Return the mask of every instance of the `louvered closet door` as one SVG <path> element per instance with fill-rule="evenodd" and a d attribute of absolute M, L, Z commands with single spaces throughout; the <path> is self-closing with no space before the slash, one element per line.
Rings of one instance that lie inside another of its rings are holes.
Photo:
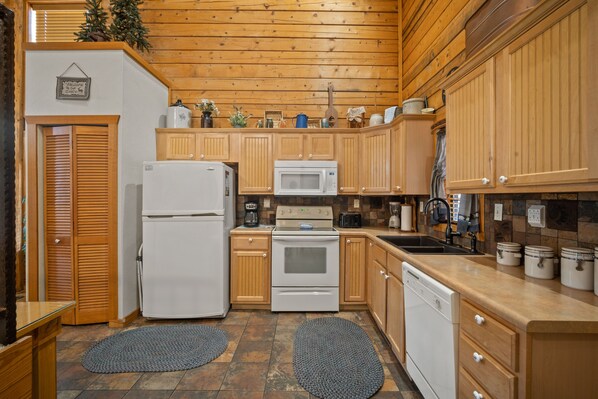
<path fill-rule="evenodd" d="M 98 323 L 108 321 L 110 304 L 109 281 L 109 265 L 111 260 L 110 229 L 112 218 L 110 201 L 113 182 L 110 178 L 113 166 L 110 159 L 108 127 L 96 126 L 73 126 L 73 189 L 74 248 L 75 294 L 77 300 L 76 313 L 76 324 Z"/>
<path fill-rule="evenodd" d="M 43 184 L 44 194 L 45 261 L 46 285 L 46 300 L 51 301 L 69 301 L 75 299 L 74 290 L 74 279 L 72 263 L 72 200 L 71 151 L 71 127 L 43 128 L 44 160 Z M 69 312 L 63 316 L 63 322 L 67 324 L 74 324 L 74 312 Z"/>

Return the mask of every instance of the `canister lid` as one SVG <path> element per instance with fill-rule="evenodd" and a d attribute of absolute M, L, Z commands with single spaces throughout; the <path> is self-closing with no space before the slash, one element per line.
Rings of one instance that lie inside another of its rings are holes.
<path fill-rule="evenodd" d="M 498 243 L 497 244 L 497 248 L 499 248 L 505 250 L 520 250 L 521 246 L 521 244 L 512 242 L 500 242 Z"/>
<path fill-rule="evenodd" d="M 424 98 L 409 98 L 411 99 L 404 100 L 402 104 L 404 105 L 407 104 L 415 102 L 424 102 Z"/>
<path fill-rule="evenodd" d="M 529 246 L 525 246 L 525 251 L 526 255 L 537 255 L 535 256 L 541 255 L 545 257 L 553 257 L 554 255 L 554 250 L 550 247 L 545 246 L 541 246 L 527 245 Z"/>
<path fill-rule="evenodd" d="M 593 257 L 593 253 L 591 249 L 578 247 L 563 247 L 561 251 L 561 256 L 574 259 L 578 259 L 591 260 Z"/>
<path fill-rule="evenodd" d="M 181 107 L 189 109 L 188 108 L 188 107 L 184 105 L 181 99 L 177 99 L 177 101 L 169 106 L 172 107 Z"/>

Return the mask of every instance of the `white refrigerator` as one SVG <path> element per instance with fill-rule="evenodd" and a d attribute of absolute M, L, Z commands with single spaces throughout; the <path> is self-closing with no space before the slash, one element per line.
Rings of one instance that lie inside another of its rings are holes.
<path fill-rule="evenodd" d="M 141 274 L 142 312 L 144 317 L 167 318 L 225 317 L 229 308 L 229 232 L 234 227 L 235 219 L 234 171 L 221 162 L 157 161 L 143 163 L 143 203 L 142 210 L 143 232 L 143 260 Z"/>

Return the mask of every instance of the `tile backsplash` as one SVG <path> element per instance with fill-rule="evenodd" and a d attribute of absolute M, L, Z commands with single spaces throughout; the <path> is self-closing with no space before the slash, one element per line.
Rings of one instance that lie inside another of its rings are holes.
<path fill-rule="evenodd" d="M 496 252 L 496 242 L 512 241 L 525 245 L 544 245 L 552 248 L 560 253 L 561 248 L 575 246 L 593 248 L 598 245 L 598 192 L 591 193 L 497 194 L 485 195 L 484 208 L 484 220 L 485 242 L 478 242 L 478 249 L 491 254 Z M 260 224 L 275 224 L 276 205 L 332 205 L 336 224 L 339 212 L 361 212 L 363 226 L 386 226 L 390 216 L 388 203 L 392 201 L 415 204 L 428 199 L 427 197 L 396 196 L 378 197 L 345 196 L 329 197 L 296 197 L 250 196 L 239 195 L 237 201 L 237 225 L 243 224 L 244 202 L 250 200 L 258 200 L 260 204 Z M 546 228 L 531 227 L 527 222 L 526 216 L 529 206 L 543 203 L 546 207 Z M 423 214 L 417 213 L 418 231 L 441 238 L 445 237 L 443 231 L 436 231 L 426 224 L 426 219 Z M 503 221 L 494 221 L 493 215 L 494 205 L 499 203 L 503 205 Z M 454 241 L 469 247 L 469 238 L 458 238 Z M 270 200 L 270 208 L 264 210 L 263 205 L 266 198 Z M 360 208 L 352 207 L 357 198 L 360 202 Z"/>

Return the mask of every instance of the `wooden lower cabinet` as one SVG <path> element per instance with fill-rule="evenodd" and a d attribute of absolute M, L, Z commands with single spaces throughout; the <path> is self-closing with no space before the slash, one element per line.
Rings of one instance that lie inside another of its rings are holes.
<path fill-rule="evenodd" d="M 340 295 L 340 304 L 366 304 L 366 237 L 345 236 L 341 235 L 340 240 L 341 244 L 340 263 L 341 268 Z"/>
<path fill-rule="evenodd" d="M 269 235 L 238 234 L 231 237 L 231 251 L 230 298 L 231 304 L 266 305 L 270 304 L 271 284 L 271 239 Z"/>
<path fill-rule="evenodd" d="M 405 364 L 405 343 L 404 308 L 404 287 L 402 281 L 389 272 L 389 277 L 387 281 L 387 304 L 386 309 L 387 313 L 386 322 L 386 335 L 391 345 L 391 348 L 401 363 Z"/>
<path fill-rule="evenodd" d="M 401 260 L 395 256 L 368 240 L 367 289 L 367 303 L 371 314 L 380 329 L 390 342 L 392 351 L 402 364 L 405 364 L 405 339 L 404 316 L 404 289 L 401 272 Z"/>

